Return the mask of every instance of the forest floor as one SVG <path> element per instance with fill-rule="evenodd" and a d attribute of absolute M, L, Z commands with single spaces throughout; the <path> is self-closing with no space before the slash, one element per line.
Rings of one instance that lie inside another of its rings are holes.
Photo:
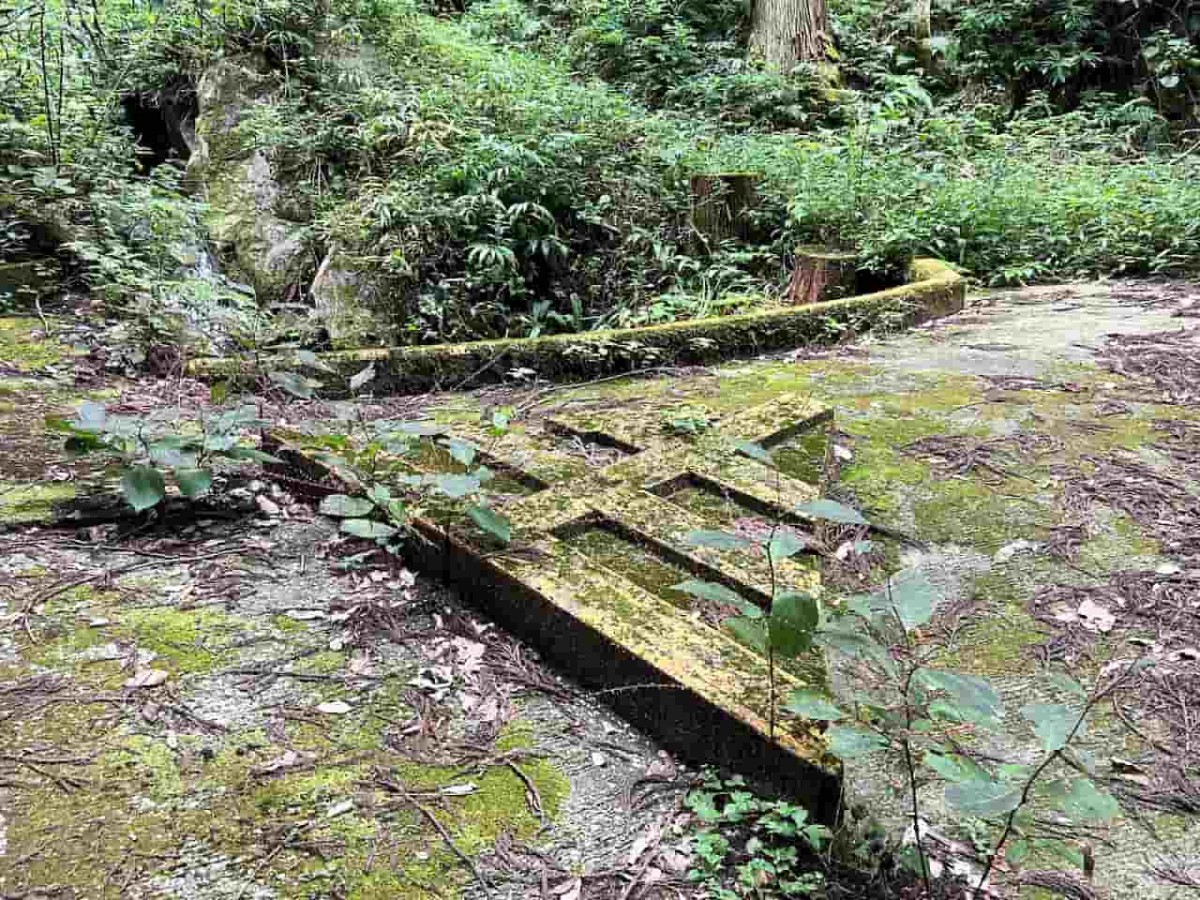
<path fill-rule="evenodd" d="M 99 485 L 101 474 L 65 457 L 41 420 L 90 398 L 131 414 L 171 404 L 203 409 L 208 389 L 194 381 L 111 375 L 101 363 L 87 322 L 66 317 L 4 321 L 0 331 L 0 522 L 0 723 L 0 895 L 37 897 L 166 896 L 203 898 L 332 897 L 651 897 L 689 894 L 684 792 L 692 774 L 536 660 L 536 652 L 499 630 L 460 598 L 384 556 L 353 560 L 357 546 L 268 479 L 242 485 L 228 507 L 150 529 L 126 522 L 50 526 L 52 505 Z M 1068 835 L 1096 861 L 1091 886 L 1066 861 L 1034 857 L 1022 872 L 1004 871 L 1012 895 L 1186 897 L 1200 886 L 1200 777 L 1194 762 L 1200 731 L 1200 288 L 1180 283 L 1106 282 L 975 295 L 964 313 L 906 333 L 831 349 L 588 386 L 499 388 L 454 396 L 362 401 L 363 416 L 465 415 L 504 402 L 539 416 L 563 407 L 707 408 L 715 417 L 779 390 L 805 390 L 836 407 L 841 474 L 834 493 L 926 544 L 904 562 L 924 568 L 948 594 L 931 631 L 945 665 L 993 677 L 1012 708 L 1044 692 L 1036 669 L 1052 661 L 1087 680 L 1142 654 L 1158 663 L 1150 675 L 1107 707 L 1087 738 L 1099 779 L 1122 800 L 1121 823 Z M 893 824 L 899 820 L 893 772 L 848 771 L 855 809 Z M 332 412 L 321 400 L 280 406 L 262 401 L 273 421 L 318 420 Z M 967 836 L 947 833 L 946 858 L 971 856 Z M 1020 743 L 984 749 L 1021 758 L 1030 751 Z M 927 798 L 934 823 L 940 823 L 932 785 Z"/>

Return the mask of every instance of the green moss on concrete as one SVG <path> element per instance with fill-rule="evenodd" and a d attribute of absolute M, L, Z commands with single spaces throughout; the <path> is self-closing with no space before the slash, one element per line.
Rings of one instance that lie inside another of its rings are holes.
<path fill-rule="evenodd" d="M 27 524 L 52 521 L 56 504 L 67 502 L 76 497 L 76 486 L 70 482 L 22 482 L 8 481 L 0 478 L 0 525 Z"/>
<path fill-rule="evenodd" d="M 120 614 L 120 623 L 114 626 L 117 632 L 133 638 L 141 648 L 153 651 L 158 655 L 155 665 L 180 674 L 205 673 L 221 665 L 231 656 L 231 639 L 248 624 L 211 608 L 185 610 L 159 607 L 140 609 L 123 609 Z"/>
<path fill-rule="evenodd" d="M 1195 826 L 1194 818 L 1182 815 L 1163 813 L 1153 817 L 1152 822 L 1154 833 L 1160 840 L 1173 841 L 1187 837 Z"/>
<path fill-rule="evenodd" d="M 926 483 L 930 478 L 929 467 L 918 461 L 900 458 L 896 453 L 888 448 L 868 448 L 859 449 L 853 462 L 842 469 L 840 482 L 851 490 L 860 504 L 868 513 L 888 519 L 894 518 L 899 508 L 900 498 L 906 488 Z"/>
<path fill-rule="evenodd" d="M 89 897 L 119 896 L 113 885 L 137 883 L 174 866 L 175 853 L 192 842 L 237 859 L 229 875 L 269 886 L 282 898 L 422 896 L 456 897 L 470 875 L 418 810 L 375 781 L 377 771 L 403 786 L 431 808 L 462 851 L 474 856 L 486 850 L 502 833 L 528 840 L 544 823 L 529 810 L 523 780 L 507 766 L 491 766 L 480 772 L 403 762 L 389 752 L 326 755 L 307 769 L 274 776 L 256 774 L 256 767 L 284 752 L 260 728 L 222 736 L 216 754 L 196 754 L 199 739 L 182 736 L 178 750 L 151 736 L 117 734 L 89 765 L 70 774 L 81 777 L 79 788 L 67 794 L 52 785 L 33 785 L 16 791 L 8 824 L 9 850 L 23 863 L 11 872 L 5 886 L 19 891 L 55 883 Z M 523 759 L 517 763 L 536 786 L 548 817 L 557 817 L 570 786 L 566 778 L 549 760 Z M 471 783 L 475 791 L 428 799 L 444 787 Z M 299 846 L 327 848 L 320 856 Z M 352 807 L 329 814 L 348 800 Z M 280 846 L 290 834 L 296 845 Z"/>
<path fill-rule="evenodd" d="M 1010 542 L 1020 539 L 1038 540 L 1044 538 L 1051 523 L 1047 519 L 1046 505 L 1038 500 L 1030 483 L 1011 479 L 998 486 L 992 486 L 973 479 L 931 481 L 913 505 L 915 536 L 922 540 L 944 544 L 959 544 L 993 552 Z"/>
<path fill-rule="evenodd" d="M 970 592 L 979 608 L 957 635 L 954 645 L 938 651 L 936 661 L 938 665 L 983 676 L 1019 675 L 1029 671 L 1032 649 L 1045 641 L 1048 634 L 1027 610 L 1023 593 L 1006 570 L 998 570 L 975 576 Z"/>
<path fill-rule="evenodd" d="M 688 608 L 699 602 L 681 592 L 672 590 L 673 586 L 693 577 L 691 572 L 644 545 L 603 527 L 592 527 L 566 539 L 567 544 L 600 564 L 614 571 L 653 594 L 681 608 Z"/>
<path fill-rule="evenodd" d="M 294 667 L 295 671 L 316 674 L 325 674 L 329 675 L 341 672 L 345 670 L 348 655 L 342 651 L 324 650 L 298 660 Z"/>
<path fill-rule="evenodd" d="M 1078 565 L 1085 570 L 1100 573 L 1135 568 L 1153 568 L 1161 559 L 1161 549 L 1159 543 L 1151 536 L 1146 534 L 1136 522 L 1125 514 L 1102 507 L 1094 513 L 1097 521 L 1094 527 L 1094 534 L 1079 547 Z"/>
<path fill-rule="evenodd" d="M 29 661 L 48 668 L 69 668 L 72 661 L 80 654 L 99 646 L 105 642 L 105 637 L 100 629 L 81 625 L 74 627 L 50 626 L 40 638 L 39 643 L 33 644 L 27 648 L 24 655 Z"/>
<path fill-rule="evenodd" d="M 326 896 L 321 890 L 351 897 L 422 896 L 414 890 L 434 889 L 453 897 L 470 876 L 416 809 L 373 781 L 373 773 L 382 770 L 389 781 L 398 782 L 432 810 L 463 852 L 473 856 L 487 849 L 502 833 L 528 840 L 543 823 L 529 811 L 524 782 L 508 766 L 495 766 L 478 773 L 463 773 L 462 769 L 409 763 L 394 765 L 394 755 L 363 762 L 348 758 L 319 766 L 315 771 L 287 775 L 255 788 L 242 814 L 250 822 L 296 822 L 317 820 L 317 827 L 306 832 L 307 840 L 334 839 L 341 847 L 332 870 L 315 877 L 328 880 L 315 893 L 311 861 L 286 852 L 263 873 L 265 883 L 277 885 L 286 897 Z M 567 778 L 546 760 L 522 760 L 518 764 L 538 789 L 546 815 L 556 818 L 569 789 Z M 427 795 L 450 786 L 474 785 L 473 793 L 447 794 L 434 802 Z M 331 806 L 350 800 L 354 809 L 333 818 L 324 817 Z M 394 810 L 387 822 L 367 814 L 382 803 Z M 306 874 L 297 878 L 296 865 L 302 866 Z"/>
<path fill-rule="evenodd" d="M 454 799 L 450 805 L 450 820 L 455 826 L 464 851 L 473 854 L 480 852 L 504 830 L 509 828 L 516 839 L 527 838 L 537 831 L 541 823 L 529 810 L 524 782 L 507 766 L 491 766 L 480 775 L 462 775 L 460 769 L 432 766 L 404 765 L 395 770 L 408 788 L 415 791 L 433 790 L 453 784 L 472 783 L 478 788 L 475 792 Z M 538 789 L 545 814 L 552 819 L 557 817 L 570 788 L 569 779 L 549 761 L 542 759 L 524 759 L 517 764 Z"/>
<path fill-rule="evenodd" d="M 0 369 L 9 368 L 23 373 L 36 372 L 61 362 L 69 355 L 69 349 L 44 335 L 44 327 L 39 319 L 2 317 L 0 321 Z"/>
<path fill-rule="evenodd" d="M 536 735 L 536 729 L 532 722 L 522 719 L 514 719 L 506 724 L 497 739 L 495 746 L 498 753 L 519 749 L 528 750 L 534 747 Z"/>
<path fill-rule="evenodd" d="M 78 897 L 120 897 L 119 886 L 136 873 L 161 870 L 174 852 L 176 846 L 171 813 L 162 810 L 140 807 L 129 783 L 105 777 L 103 766 L 95 765 L 85 772 L 91 787 L 64 793 L 57 785 L 19 793 L 12 806 L 8 835 L 8 859 L 25 861 L 21 868 L 11 871 L 5 883 L 6 889 L 22 890 L 54 885 L 62 889 L 74 889 Z"/>
<path fill-rule="evenodd" d="M 101 764 L 108 776 L 119 780 L 129 778 L 137 780 L 139 791 L 156 802 L 162 803 L 181 796 L 185 793 L 185 785 L 178 766 L 175 753 L 166 744 L 141 735 L 133 735 L 126 740 L 121 748 L 104 754 L 101 760 Z"/>
<path fill-rule="evenodd" d="M 966 283 L 948 266 L 933 260 L 916 260 L 912 267 L 912 283 L 876 293 L 801 307 L 628 329 L 460 344 L 375 349 L 324 354 L 324 361 L 348 376 L 375 362 L 378 373 L 374 383 L 375 389 L 402 392 L 459 385 L 471 379 L 495 379 L 513 368 L 529 368 L 542 376 L 560 379 L 585 378 L 667 364 L 707 363 L 739 354 L 833 342 L 849 334 L 892 330 L 962 309 Z M 200 360 L 190 366 L 195 374 L 235 375 L 249 372 L 250 361 Z"/>
<path fill-rule="evenodd" d="M 13 746 L 22 746 L 30 744 L 42 744 L 89 754 L 104 748 L 110 729 L 104 721 L 104 716 L 111 712 L 111 706 L 106 703 L 85 701 L 75 703 L 58 703 L 46 705 L 32 714 L 7 723 Z M 19 677 L 28 676 L 31 672 L 26 668 L 16 673 Z"/>
<path fill-rule="evenodd" d="M 286 615 L 281 614 L 271 617 L 271 624 L 279 631 L 287 635 L 308 631 L 309 627 L 303 622 Z"/>

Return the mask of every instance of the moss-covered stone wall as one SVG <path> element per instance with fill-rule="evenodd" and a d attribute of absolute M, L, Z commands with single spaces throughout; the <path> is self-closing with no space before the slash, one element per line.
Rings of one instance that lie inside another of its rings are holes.
<path fill-rule="evenodd" d="M 322 359 L 346 379 L 371 363 L 377 368 L 373 385 L 376 392 L 401 393 L 453 388 L 499 380 L 512 369 L 528 369 L 545 378 L 574 380 L 669 365 L 701 364 L 738 356 L 839 341 L 865 332 L 894 330 L 960 311 L 965 299 L 966 281 L 944 262 L 920 258 L 912 263 L 909 283 L 880 292 L 801 307 L 627 329 L 455 344 L 367 349 L 324 354 Z M 248 375 L 253 365 L 245 360 L 204 359 L 191 364 L 193 374 L 217 376 Z M 338 385 L 331 378 L 329 386 L 336 392 Z"/>

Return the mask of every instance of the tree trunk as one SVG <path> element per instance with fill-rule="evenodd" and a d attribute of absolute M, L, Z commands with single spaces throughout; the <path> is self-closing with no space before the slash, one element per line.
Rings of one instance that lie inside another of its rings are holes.
<path fill-rule="evenodd" d="M 801 306 L 853 295 L 855 288 L 856 270 L 856 254 L 818 247 L 799 247 L 796 251 L 796 265 L 785 293 L 785 300 L 788 304 Z"/>
<path fill-rule="evenodd" d="M 732 237 L 747 241 L 751 237 L 752 223 L 748 215 L 754 205 L 756 197 L 755 181 L 757 176 L 752 173 L 715 173 L 694 175 L 690 178 L 691 196 L 691 226 L 708 251 L 716 250 L 723 241 Z"/>
<path fill-rule="evenodd" d="M 751 15 L 751 50 L 763 57 L 768 67 L 788 74 L 801 62 L 819 62 L 825 58 L 825 44 L 828 32 L 825 0 L 754 0 Z"/>
<path fill-rule="evenodd" d="M 913 25 L 913 40 L 918 63 L 927 74 L 933 72 L 934 64 L 930 41 L 932 37 L 931 14 L 931 0 L 914 0 L 912 11 Z"/>

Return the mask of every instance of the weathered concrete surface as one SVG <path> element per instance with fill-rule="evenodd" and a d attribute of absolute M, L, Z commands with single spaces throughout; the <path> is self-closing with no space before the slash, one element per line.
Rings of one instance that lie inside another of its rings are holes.
<path fill-rule="evenodd" d="M 621 420 L 633 409 L 642 422 L 675 405 L 708 415 L 801 391 L 835 409 L 843 466 L 834 493 L 858 504 L 876 521 L 930 544 L 924 552 L 906 552 L 902 563 L 923 567 L 948 595 L 928 639 L 943 646 L 938 660 L 950 668 L 994 677 L 1006 700 L 1013 734 L 1027 734 L 1015 709 L 1032 699 L 1051 699 L 1039 670 L 1046 658 L 1064 664 L 1088 683 L 1105 663 L 1136 658 L 1148 648 L 1172 685 L 1200 674 L 1193 649 L 1200 640 L 1195 612 L 1200 525 L 1200 475 L 1194 459 L 1170 440 L 1170 429 L 1200 422 L 1200 409 L 1175 403 L 1154 383 L 1113 374 L 1097 357 L 1111 334 L 1143 334 L 1190 329 L 1194 358 L 1200 347 L 1195 321 L 1200 291 L 1183 286 L 1116 283 L 998 293 L 976 298 L 963 313 L 918 330 L 818 356 L 725 366 L 704 374 L 555 392 L 537 407 L 546 413 L 591 404 L 605 416 Z M 1072 833 L 1078 845 L 1091 844 L 1096 858 L 1095 884 L 1115 897 L 1184 897 L 1190 892 L 1154 874 L 1158 861 L 1193 858 L 1200 840 L 1193 737 L 1155 713 L 1160 688 L 1150 685 L 1098 713 L 1086 743 L 1097 759 L 1097 778 L 1122 798 L 1126 817 L 1112 828 Z M 1167 547 L 1159 520 L 1167 508 L 1152 505 L 1139 515 L 1118 481 L 1097 488 L 1095 480 L 1109 465 L 1133 463 L 1179 487 L 1183 497 L 1180 524 L 1191 536 Z M 901 780 L 874 763 L 847 770 L 851 796 L 898 831 L 903 828 Z M 1099 631 L 1075 611 L 1088 596 L 1114 616 L 1111 631 Z M 1176 597 L 1182 612 L 1159 619 L 1134 612 L 1152 597 Z M 1106 587 L 1114 573 L 1140 573 L 1150 593 L 1115 593 Z M 1017 761 L 1035 758 L 1028 743 L 988 748 Z M 941 826 L 940 786 L 930 786 L 924 796 L 928 814 Z M 1053 602 L 1058 584 L 1080 590 L 1071 603 Z M 1067 864 L 1035 856 L 1026 867 L 1059 867 Z M 1167 717 L 1196 722 L 1195 707 Z M 952 440 L 949 447 L 919 442 L 932 437 Z"/>
<path fill-rule="evenodd" d="M 369 365 L 374 368 L 374 387 L 387 392 L 415 393 L 419 391 L 456 389 L 503 380 L 513 370 L 532 372 L 537 377 L 561 381 L 578 380 L 657 367 L 711 362 L 773 350 L 830 344 L 873 331 L 890 332 L 961 310 L 967 283 L 953 268 L 936 259 L 915 259 L 911 265 L 909 283 L 881 291 L 801 307 L 771 306 L 764 297 L 753 312 L 640 327 L 450 344 L 367 348 L 321 354 L 322 362 L 340 375 L 342 383 Z M 190 373 L 209 377 L 247 375 L 272 360 L 231 357 L 194 360 L 189 366 Z"/>
<path fill-rule="evenodd" d="M 326 896 L 332 883 L 351 896 L 423 889 L 415 883 L 444 877 L 452 894 L 471 879 L 438 835 L 376 783 L 360 786 L 377 766 L 401 770 L 419 790 L 474 781 L 479 792 L 430 798 L 463 848 L 483 854 L 502 822 L 531 835 L 539 826 L 508 766 L 460 776 L 412 759 L 412 752 L 440 752 L 468 733 L 460 695 L 477 694 L 465 670 L 480 631 L 448 629 L 443 596 L 424 585 L 407 589 L 394 568 L 340 576 L 320 554 L 339 555 L 330 532 L 284 502 L 295 523 L 237 534 L 220 522 L 201 526 L 186 546 L 147 539 L 135 549 L 168 555 L 232 549 L 230 556 L 187 563 L 75 544 L 75 533 L 18 532 L 4 538 L 0 597 L 11 617 L 3 622 L 3 713 L 21 748 L 63 761 L 10 773 L 1 800 L 4 892 L 75 880 L 98 896 Z M 987 295 L 962 314 L 923 330 L 824 353 L 558 389 L 543 385 L 420 401 L 361 402 L 366 417 L 432 418 L 468 429 L 496 405 L 516 408 L 518 429 L 600 418 L 633 442 L 671 433 L 675 423 L 720 420 L 788 394 L 835 409 L 841 475 L 828 491 L 860 505 L 877 522 L 927 541 L 927 549 L 903 561 L 925 567 L 950 595 L 928 635 L 945 666 L 994 676 L 1005 697 L 1019 741 L 985 748 L 1016 759 L 1030 758 L 1015 708 L 1041 694 L 1036 669 L 1047 656 L 1089 678 L 1105 663 L 1151 649 L 1172 679 L 1196 676 L 1194 615 L 1156 619 L 1146 598 L 1187 609 L 1196 564 L 1186 500 L 1200 491 L 1185 429 L 1200 421 L 1200 410 L 1172 400 L 1161 383 L 1113 374 L 1097 356 L 1111 331 L 1141 334 L 1196 328 L 1194 318 L 1173 316 L 1196 296 L 1181 286 L 1098 285 Z M 1155 876 L 1156 862 L 1194 855 L 1200 836 L 1187 784 L 1171 786 L 1164 777 L 1194 767 L 1195 740 L 1176 724 L 1200 718 L 1163 707 L 1158 689 L 1132 693 L 1099 715 L 1089 736 L 1100 780 L 1121 796 L 1126 818 L 1114 827 L 1071 836 L 1093 846 L 1097 885 L 1111 897 L 1182 898 L 1195 894 Z M 528 742 L 549 752 L 545 769 L 518 763 L 558 805 L 558 822 L 546 835 L 559 857 L 594 870 L 620 856 L 642 827 L 613 814 L 622 785 L 649 767 L 654 750 L 593 708 L 523 700 L 496 750 Z M 372 637 L 364 664 L 340 616 L 362 599 L 368 612 L 395 597 L 403 599 L 400 644 Z M 856 797 L 878 818 L 898 824 L 897 782 L 877 767 L 848 776 Z M 755 515 L 689 486 L 670 495 L 674 502 L 749 534 L 762 533 Z M 621 452 L 569 437 L 560 450 L 577 478 L 619 461 Z M 902 561 L 885 553 L 860 568 L 823 566 L 825 585 L 859 590 Z M 625 551 L 583 534 L 574 552 L 611 567 Z M 1145 506 L 1129 502 L 1129 492 L 1149 482 L 1147 471 L 1178 487 Z M 333 410 L 318 401 L 271 411 L 293 422 L 320 422 Z M 319 754 L 310 769 L 254 772 L 290 751 Z M 1077 612 L 1085 595 L 1113 616 L 1110 631 L 1092 630 Z M 144 561 L 157 567 L 127 573 L 47 596 L 72 580 Z M 809 454 L 773 448 L 799 481 L 811 478 Z M 504 794 L 501 817 L 481 821 L 471 798 L 490 798 Z M 168 673 L 159 687 L 124 688 L 140 667 Z M 20 377 L 66 390 L 48 361 Z M 1121 593 L 1111 576 L 1124 571 L 1146 576 Z M 433 738 L 409 726 L 447 714 Z M 337 699 L 351 711 L 313 715 L 316 705 Z M 536 877 L 530 886 L 504 885 L 502 897 L 538 892 Z M 450 688 L 440 699 L 437 666 L 450 666 Z M 69 791 L 55 781 L 78 776 L 86 783 Z M 926 790 L 935 822 L 939 790 Z M 320 850 L 337 846 L 339 860 L 325 860 Z M 1109 479 L 1116 464 L 1140 467 Z M 231 673 L 267 665 L 267 675 Z M 208 729 L 224 716 L 228 731 Z M 348 799 L 354 809 L 330 817 Z"/>
<path fill-rule="evenodd" d="M 189 536 L 201 545 L 154 539 L 113 551 L 77 545 L 69 535 L 30 531 L 0 537 L 0 710 L 6 735 L 0 766 L 0 889 L 7 895 L 56 888 L 88 897 L 455 897 L 472 877 L 429 821 L 392 785 L 401 785 L 433 812 L 460 850 L 487 867 L 494 897 L 522 897 L 539 868 L 505 874 L 486 860 L 497 842 L 533 840 L 547 856 L 551 884 L 560 884 L 572 865 L 586 872 L 621 866 L 630 846 L 674 804 L 679 788 L 637 812 L 622 812 L 622 794 L 646 772 L 674 773 L 674 766 L 625 725 L 548 674 L 519 644 L 463 612 L 454 597 L 402 570 L 370 567 L 360 574 L 336 574 L 337 539 L 327 522 L 265 522 L 236 534 L 214 523 Z"/>
<path fill-rule="evenodd" d="M 1200 421 L 1200 409 L 1173 402 L 1159 383 L 1115 374 L 1100 358 L 1112 334 L 1144 335 L 1190 328 L 1195 348 L 1195 291 L 1183 286 L 1117 283 L 997 293 L 979 297 L 964 313 L 912 332 L 830 352 L 680 372 L 677 377 L 626 380 L 558 390 L 504 391 L 445 400 L 440 419 L 453 426 L 477 421 L 484 410 L 508 403 L 524 412 L 526 424 L 574 419 L 582 457 L 597 453 L 586 440 L 610 430 L 629 442 L 662 432 L 676 418 L 717 422 L 737 411 L 797 394 L 835 409 L 841 473 L 829 492 L 858 505 L 879 524 L 927 543 L 923 551 L 906 550 L 853 573 L 826 566 L 827 582 L 857 588 L 898 564 L 921 567 L 946 591 L 947 599 L 928 636 L 944 666 L 994 678 L 1006 700 L 1014 742 L 985 748 L 1014 762 L 1035 759 L 1017 708 L 1032 699 L 1056 699 L 1039 672 L 1047 659 L 1091 682 L 1104 664 L 1132 660 L 1150 647 L 1162 678 L 1196 678 L 1195 648 L 1200 642 L 1193 613 L 1161 621 L 1140 611 L 1152 597 L 1194 597 L 1200 533 L 1200 477 L 1195 460 L 1171 435 Z M 1155 874 L 1159 859 L 1186 859 L 1200 840 L 1200 825 L 1194 817 L 1197 776 L 1187 748 L 1192 738 L 1167 720 L 1198 721 L 1194 712 L 1164 719 L 1153 682 L 1098 711 L 1086 742 L 1097 761 L 1097 779 L 1123 799 L 1125 819 L 1108 829 L 1067 831 L 1078 848 L 1089 843 L 1096 857 L 1095 884 L 1117 896 L 1173 897 L 1187 894 Z M 848 771 L 851 795 L 875 817 L 903 829 L 899 775 L 873 765 Z M 1126 492 L 1154 475 L 1178 489 L 1177 537 L 1164 530 L 1160 508 L 1140 506 Z M 1085 599 L 1101 605 L 1114 619 L 1106 631 L 1078 611 Z M 939 785 L 925 790 L 926 814 L 943 827 Z M 1131 578 L 1152 593 L 1116 593 L 1109 583 Z M 580 551 L 613 566 L 611 549 L 592 542 Z M 727 513 L 735 527 L 754 528 L 754 516 L 737 510 Z M 1026 868 L 1070 866 L 1036 853 Z M 1123 465 L 1126 479 L 1102 480 Z M 1018 893 L 1017 874 L 1009 873 L 1009 892 Z M 532 501 L 514 498 L 514 512 Z"/>
<path fill-rule="evenodd" d="M 193 414 L 206 409 L 208 388 L 192 381 L 98 378 L 70 348 L 27 319 L 0 321 L 0 466 L 0 893 L 5 896 L 166 897 L 236 900 L 294 897 L 458 897 L 474 877 L 457 853 L 481 866 L 492 898 L 524 898 L 544 880 L 555 889 L 587 873 L 596 887 L 627 884 L 630 849 L 672 817 L 685 784 L 672 760 L 585 694 L 549 672 L 529 649 L 465 610 L 454 595 L 386 557 L 342 560 L 364 550 L 275 488 L 250 484 L 264 513 L 256 517 L 213 518 L 119 535 L 114 525 L 53 530 L 54 505 L 95 484 L 90 471 L 62 454 L 61 438 L 44 431 L 43 415 L 68 415 L 84 399 L 99 400 L 128 414 L 161 410 L 166 400 Z M 642 869 L 659 844 L 644 839 L 636 861 Z"/>
<path fill-rule="evenodd" d="M 483 610 L 542 647 L 549 657 L 586 685 L 606 692 L 615 707 L 669 748 L 699 764 L 715 764 L 761 778 L 806 803 L 822 820 L 836 821 L 839 795 L 838 766 L 824 751 L 817 726 L 781 715 L 782 702 L 797 688 L 825 683 L 824 667 L 814 658 L 779 674 L 772 694 L 767 659 L 720 628 L 737 610 L 719 603 L 691 600 L 673 585 L 694 578 L 720 583 L 766 608 L 773 590 L 819 591 L 813 557 L 804 555 L 769 566 L 755 550 L 697 547 L 688 536 L 725 524 L 709 510 L 690 509 L 677 496 L 697 489 L 713 505 L 738 509 L 768 530 L 772 519 L 796 522 L 796 506 L 817 499 L 827 453 L 830 411 L 801 395 L 776 395 L 770 402 L 709 419 L 699 434 L 671 434 L 661 418 L 568 413 L 496 436 L 461 422 L 448 427 L 448 436 L 480 442 L 483 461 L 527 485 L 529 496 L 501 498 L 521 553 L 497 553 L 485 535 L 467 532 L 447 538 L 442 516 L 418 516 L 417 525 L 431 542 L 427 563 L 479 594 Z M 737 445 L 777 446 L 799 439 L 811 443 L 813 478 L 805 480 L 771 469 L 739 453 Z M 627 457 L 592 469 L 568 448 L 586 443 L 625 449 Z M 494 592 L 478 591 L 481 584 L 497 585 Z"/>

